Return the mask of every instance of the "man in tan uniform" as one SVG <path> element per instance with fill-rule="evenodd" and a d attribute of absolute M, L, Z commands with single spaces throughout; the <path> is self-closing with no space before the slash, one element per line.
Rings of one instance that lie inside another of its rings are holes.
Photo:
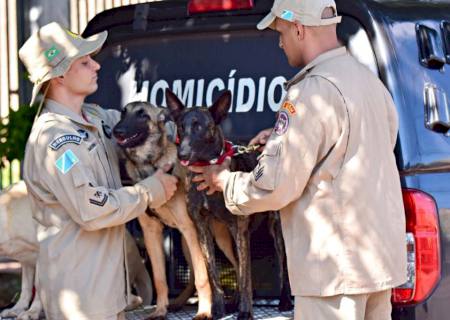
<path fill-rule="evenodd" d="M 97 90 L 97 71 L 101 66 L 89 56 L 100 49 L 107 37 L 106 31 L 86 39 L 63 28 L 58 23 L 50 23 L 31 36 L 19 51 L 19 55 L 26 67 L 34 84 L 32 103 L 43 87 L 45 97 L 43 112 L 35 121 L 27 145 L 24 163 L 24 177 L 31 199 L 34 218 L 37 222 L 37 231 L 40 248 L 37 266 L 38 282 L 38 292 L 42 300 L 47 319 L 68 319 L 85 320 L 124 319 L 123 311 L 130 296 L 125 249 L 125 223 L 143 213 L 148 206 L 155 208 L 161 205 L 172 196 L 176 188 L 176 179 L 160 171 L 133 186 L 122 187 L 120 179 L 115 143 L 111 138 L 111 128 L 119 119 L 119 112 L 84 103 L 85 97 Z"/>
<path fill-rule="evenodd" d="M 340 20 L 333 0 L 276 0 L 270 13 L 258 25 L 259 30 L 270 27 L 280 33 L 280 45 L 292 66 L 303 68 L 295 77 L 286 83 L 287 95 L 278 114 L 274 130 L 261 132 L 252 142 L 267 142 L 257 165 L 252 173 L 230 172 L 226 165 L 190 169 L 195 172 L 199 190 L 223 191 L 227 208 L 236 215 L 246 215 L 263 211 L 280 210 L 292 291 L 295 296 L 295 318 L 303 320 L 331 319 L 350 320 L 385 320 L 391 318 L 390 290 L 406 281 L 406 257 L 405 220 L 399 176 L 393 151 L 396 142 L 398 122 L 395 106 L 387 89 L 367 68 L 360 64 L 341 47 L 336 37 L 336 25 Z"/>

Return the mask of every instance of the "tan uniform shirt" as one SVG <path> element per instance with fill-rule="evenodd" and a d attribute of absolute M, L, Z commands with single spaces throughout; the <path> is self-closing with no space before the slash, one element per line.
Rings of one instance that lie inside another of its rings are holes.
<path fill-rule="evenodd" d="M 390 95 L 381 82 L 366 68 L 360 64 L 341 47 L 320 55 L 287 83 L 288 93 L 278 115 L 277 123 L 253 173 L 233 172 L 226 184 L 224 192 L 227 207 L 235 214 L 244 215 L 267 210 L 281 210 L 281 221 L 286 248 L 289 274 L 293 294 L 301 296 L 331 296 L 339 294 L 357 294 L 383 290 L 400 285 L 406 281 L 406 257 L 405 220 L 399 176 L 393 151 L 396 141 L 398 122 L 396 110 Z"/>
<path fill-rule="evenodd" d="M 43 113 L 34 125 L 27 144 L 24 166 L 24 177 L 30 195 L 34 218 L 38 223 L 37 231 L 40 248 L 38 263 L 39 291 L 48 319 L 100 319 L 117 314 L 126 307 L 129 287 L 127 282 L 125 254 L 125 223 L 143 213 L 148 205 L 156 207 L 165 202 L 164 190 L 159 180 L 153 177 L 147 178 L 135 186 L 127 187 L 121 186 L 115 143 L 111 138 L 110 130 L 119 119 L 119 112 L 111 110 L 107 111 L 93 105 L 83 105 L 83 113 L 89 122 L 53 100 L 47 100 Z"/>

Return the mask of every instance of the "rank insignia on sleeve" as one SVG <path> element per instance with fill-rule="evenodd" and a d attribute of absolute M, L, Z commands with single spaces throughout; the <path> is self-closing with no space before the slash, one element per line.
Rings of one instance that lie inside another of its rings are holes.
<path fill-rule="evenodd" d="M 62 146 L 66 144 L 71 143 L 79 145 L 80 144 L 82 139 L 80 136 L 72 134 L 67 134 L 54 139 L 49 145 L 49 146 L 51 149 L 56 151 L 57 150 Z"/>
<path fill-rule="evenodd" d="M 56 160 L 55 164 L 58 169 L 61 173 L 65 174 L 71 170 L 73 166 L 79 162 L 79 160 L 73 152 L 70 149 L 66 151 Z"/>
<path fill-rule="evenodd" d="M 290 102 L 289 101 L 285 101 L 282 107 L 283 108 L 287 110 L 291 115 L 295 115 L 296 113 L 296 109 L 294 105 Z"/>
<path fill-rule="evenodd" d="M 100 191 L 96 191 L 93 197 L 89 199 L 89 202 L 92 204 L 103 207 L 105 204 L 108 198 L 108 195 Z"/>
<path fill-rule="evenodd" d="M 278 135 L 283 135 L 287 130 L 289 126 L 289 115 L 284 111 L 279 111 L 277 121 L 274 128 L 274 132 Z"/>
<path fill-rule="evenodd" d="M 260 166 L 258 165 L 253 172 L 254 177 L 255 181 L 257 181 L 263 176 L 264 170 L 264 166 Z"/>

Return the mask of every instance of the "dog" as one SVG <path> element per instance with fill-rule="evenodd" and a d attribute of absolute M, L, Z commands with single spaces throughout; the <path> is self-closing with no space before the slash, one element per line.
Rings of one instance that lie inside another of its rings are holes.
<path fill-rule="evenodd" d="M 197 226 L 200 241 L 206 257 L 209 275 L 211 279 L 215 307 L 217 307 L 219 313 L 224 311 L 223 292 L 219 285 L 211 233 L 208 226 L 212 217 L 226 223 L 235 241 L 238 254 L 239 270 L 238 274 L 239 308 L 238 319 L 253 319 L 249 231 L 250 217 L 233 215 L 225 207 L 223 195 L 217 192 L 211 195 L 196 190 L 197 184 L 192 182 L 193 174 L 188 172 L 186 182 L 188 211 Z M 232 151 L 230 143 L 226 143 L 221 129 L 219 125 L 226 116 L 231 103 L 231 92 L 227 91 L 221 95 L 211 107 L 198 107 L 186 109 L 184 105 L 173 92 L 166 88 L 166 102 L 171 114 L 177 125 L 177 131 L 179 142 L 177 152 L 181 164 L 185 166 L 192 165 L 203 165 L 216 164 Z M 272 213 L 273 223 L 273 234 L 282 272 L 282 296 L 279 307 L 281 309 L 292 309 L 289 284 L 287 278 L 286 265 L 283 240 L 281 232 L 281 226 L 278 214 Z M 233 156 L 231 166 L 232 171 L 252 171 L 257 164 L 256 155 Z"/>
<path fill-rule="evenodd" d="M 28 197 L 26 185 L 23 181 L 21 181 L 5 189 L 0 195 L 0 256 L 6 257 L 20 262 L 22 267 L 22 277 L 20 297 L 18 301 L 12 308 L 4 310 L 0 313 L 0 319 L 3 318 L 15 317 L 19 320 L 38 320 L 43 308 L 38 294 L 33 294 L 33 286 L 37 288 L 39 284 L 37 280 L 36 272 L 45 272 L 45 270 L 36 271 L 36 265 L 39 249 L 35 225 L 32 215 L 31 207 Z M 135 309 L 140 304 L 150 305 L 152 301 L 153 295 L 151 279 L 143 263 L 134 240 L 128 232 L 126 232 L 126 247 L 130 281 L 139 296 L 132 296 L 131 303 L 127 306 L 127 310 Z"/>
<path fill-rule="evenodd" d="M 213 317 L 212 311 L 211 290 L 205 260 L 198 239 L 196 227 L 187 211 L 185 189 L 180 185 L 174 196 L 163 206 L 155 210 L 147 210 L 147 214 L 140 215 L 138 219 L 143 231 L 145 245 L 151 262 L 157 299 L 156 310 L 150 315 L 150 319 L 166 317 L 169 304 L 167 283 L 165 269 L 165 260 L 163 252 L 162 234 L 164 225 L 178 229 L 184 238 L 183 243 L 187 246 L 189 254 L 185 255 L 192 268 L 199 300 L 198 308 L 195 319 L 209 319 Z M 165 109 L 159 108 L 145 102 L 132 102 L 123 107 L 120 120 L 112 130 L 117 143 L 123 149 L 125 170 L 133 184 L 152 174 L 158 169 L 172 169 L 172 173 L 182 179 L 187 171 L 179 165 L 176 146 L 170 139 L 171 131 L 169 125 L 170 119 Z M 231 263 L 238 266 L 233 252 L 231 236 L 226 234 L 227 230 L 218 223 L 213 221 L 210 227 L 215 231 L 217 243 Z M 185 293 L 185 300 L 189 294 L 189 289 Z M 183 303 L 180 298 L 178 304 Z"/>

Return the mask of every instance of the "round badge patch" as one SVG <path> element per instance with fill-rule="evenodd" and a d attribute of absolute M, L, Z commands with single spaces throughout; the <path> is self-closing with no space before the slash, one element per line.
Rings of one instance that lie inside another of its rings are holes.
<path fill-rule="evenodd" d="M 274 128 L 274 132 L 278 135 L 283 135 L 287 130 L 289 126 L 289 118 L 288 113 L 284 111 L 280 111 L 278 115 L 278 118 Z"/>

